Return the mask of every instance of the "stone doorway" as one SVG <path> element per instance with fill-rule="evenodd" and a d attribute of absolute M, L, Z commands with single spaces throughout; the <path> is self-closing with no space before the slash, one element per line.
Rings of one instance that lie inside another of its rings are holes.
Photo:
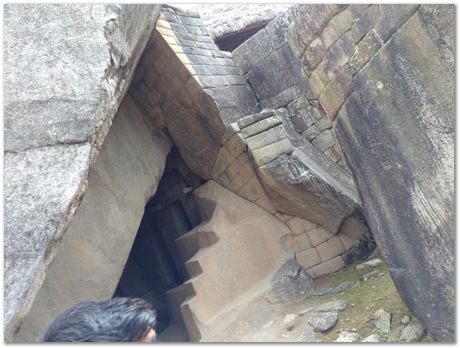
<path fill-rule="evenodd" d="M 186 165 L 176 148 L 173 148 L 167 158 L 164 174 L 161 179 L 156 194 L 147 203 L 136 237 L 121 277 L 113 296 L 139 297 L 145 299 L 154 305 L 157 312 L 157 330 L 161 336 L 165 329 L 171 324 L 170 311 L 168 304 L 167 291 L 181 284 L 189 278 L 184 266 L 184 262 L 177 251 L 175 240 L 201 223 L 201 218 L 195 200 L 192 193 L 193 189 L 201 184 L 200 180 Z M 176 333 L 172 339 L 179 341 L 187 340 L 187 335 L 185 331 Z M 169 335 L 167 337 L 161 340 L 168 340 Z"/>

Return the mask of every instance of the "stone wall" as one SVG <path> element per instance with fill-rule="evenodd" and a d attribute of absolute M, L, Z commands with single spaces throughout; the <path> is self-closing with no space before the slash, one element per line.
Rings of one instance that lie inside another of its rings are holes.
<path fill-rule="evenodd" d="M 364 213 L 404 301 L 432 335 L 439 340 L 453 340 L 454 290 L 452 275 L 454 268 L 453 168 L 454 110 L 453 103 L 454 91 L 454 8 L 448 5 L 354 5 L 298 5 L 291 10 L 290 26 L 285 25 L 286 39 L 294 54 L 303 64 L 302 70 L 308 84 L 308 90 L 319 103 L 333 125 L 334 132 L 339 139 L 363 203 Z"/>
<path fill-rule="evenodd" d="M 219 51 L 206 30 L 198 14 L 184 11 L 167 6 L 163 6 L 161 15 L 156 25 L 156 29 L 150 39 L 133 81 L 131 94 L 154 120 L 157 127 L 166 128 L 182 156 L 192 170 L 203 178 L 208 180 L 218 154 L 225 125 L 247 114 L 258 110 L 255 97 L 233 62 L 230 54 Z"/>
<path fill-rule="evenodd" d="M 158 5 L 83 5 L 9 4 L 4 7 L 5 27 L 4 57 L 5 121 L 5 219 L 4 223 L 5 263 L 4 315 L 5 340 L 9 341 L 24 319 L 33 302 L 68 224 L 77 209 L 86 190 L 88 171 L 96 157 L 129 84 L 135 67 L 148 39 L 159 12 Z"/>
<path fill-rule="evenodd" d="M 266 27 L 260 31 L 233 51 L 233 56 L 242 72 L 254 90 L 262 108 L 286 108 L 288 117 L 284 120 L 287 126 L 300 135 L 302 140 L 311 143 L 325 154 L 342 168 L 348 170 L 342 158 L 340 146 L 336 141 L 332 128 L 332 123 L 326 115 L 317 97 L 313 92 L 304 77 L 304 59 L 298 53 L 296 43 L 292 42 L 292 37 L 296 35 L 291 33 L 291 28 L 299 14 L 299 10 L 303 6 L 297 6 L 291 8 L 268 23 Z M 324 17 L 329 18 L 333 5 L 321 5 L 315 10 Z"/>

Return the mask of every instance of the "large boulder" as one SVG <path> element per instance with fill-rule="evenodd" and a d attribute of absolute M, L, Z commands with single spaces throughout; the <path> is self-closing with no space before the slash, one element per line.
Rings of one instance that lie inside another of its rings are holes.
<path fill-rule="evenodd" d="M 5 340 L 10 340 L 28 312 L 43 281 L 46 269 L 53 257 L 68 223 L 75 212 L 86 189 L 88 172 L 97 155 L 128 86 L 134 69 L 154 26 L 159 10 L 159 5 L 81 5 L 9 4 L 4 7 L 4 24 L 5 152 L 5 236 L 5 303 L 4 316 Z"/>
<path fill-rule="evenodd" d="M 422 5 L 392 37 L 357 75 L 353 87 L 353 92 L 338 115 L 334 127 L 357 186 L 367 220 L 397 287 L 407 306 L 437 340 L 453 342 L 455 317 L 454 275 L 455 245 L 454 153 L 455 120 L 454 9 L 452 5 Z"/>
<path fill-rule="evenodd" d="M 292 5 L 286 4 L 193 4 L 188 6 L 199 13 L 211 35 L 216 41 L 226 36 L 238 33 L 252 27 L 265 24 L 271 20 L 277 15 L 283 12 Z M 184 7 L 184 5 L 179 6 Z"/>

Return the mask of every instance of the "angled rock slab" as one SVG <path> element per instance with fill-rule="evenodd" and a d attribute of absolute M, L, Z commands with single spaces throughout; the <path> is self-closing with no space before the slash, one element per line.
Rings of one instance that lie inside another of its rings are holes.
<path fill-rule="evenodd" d="M 397 288 L 407 306 L 435 339 L 442 341 L 454 341 L 455 280 L 452 276 L 455 272 L 455 244 L 454 151 L 455 121 L 454 9 L 451 5 L 422 6 L 417 10 L 356 76 L 353 92 L 338 115 L 334 127 L 357 186 L 368 223 Z M 428 285 L 432 291 L 425 290 Z"/>
<path fill-rule="evenodd" d="M 366 231 L 365 225 L 356 218 L 359 214 L 359 200 L 352 180 L 332 162 L 327 159 L 322 152 L 309 143 L 304 143 L 302 147 L 294 147 L 289 135 L 282 125 L 274 126 L 279 123 L 278 111 L 273 114 L 266 111 L 258 116 L 252 115 L 245 117 L 239 121 L 240 128 L 255 162 L 259 178 L 277 210 L 283 213 L 300 217 L 319 224 L 332 234 L 336 234 L 345 219 L 350 218 L 354 220 L 355 224 L 348 224 L 355 229 L 357 225 Z M 253 129 L 258 129 L 254 136 Z"/>
<path fill-rule="evenodd" d="M 45 269 L 50 262 L 64 230 L 79 203 L 85 188 L 88 169 L 95 159 L 128 86 L 135 68 L 153 28 L 159 11 L 159 5 L 73 4 L 7 4 L 5 8 L 5 77 L 5 302 L 5 338 L 8 342 L 23 320 L 43 280 Z"/>

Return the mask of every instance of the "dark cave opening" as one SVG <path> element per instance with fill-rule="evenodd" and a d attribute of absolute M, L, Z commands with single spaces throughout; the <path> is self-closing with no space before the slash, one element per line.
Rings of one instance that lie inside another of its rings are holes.
<path fill-rule="evenodd" d="M 164 172 L 154 196 L 148 201 L 131 250 L 120 280 L 113 296 L 140 297 L 152 303 L 157 313 L 157 332 L 161 334 L 170 323 L 170 312 L 168 305 L 166 292 L 171 289 L 181 284 L 188 279 L 184 264 L 185 260 L 181 260 L 174 241 L 202 222 L 192 191 L 204 182 L 190 170 L 183 160 L 176 148 L 173 148 L 167 158 Z"/>

